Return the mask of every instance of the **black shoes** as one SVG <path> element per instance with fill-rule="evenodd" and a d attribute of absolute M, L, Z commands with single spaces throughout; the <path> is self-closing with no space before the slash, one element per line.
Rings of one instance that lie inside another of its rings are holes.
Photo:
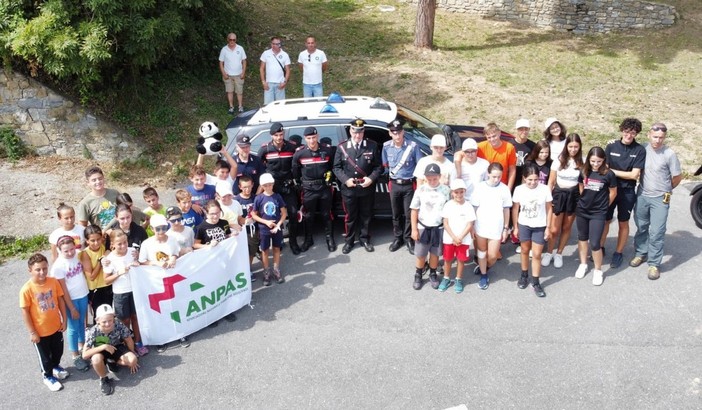
<path fill-rule="evenodd" d="M 361 245 L 364 247 L 367 252 L 373 252 L 374 250 L 374 246 L 367 241 L 362 241 L 364 240 L 360 241 Z"/>
<path fill-rule="evenodd" d="M 234 312 L 232 312 L 224 317 L 228 322 L 232 322 L 236 321 L 237 318 Z"/>
<path fill-rule="evenodd" d="M 433 289 L 438 289 L 438 288 L 440 284 L 438 277 L 439 276 L 435 273 L 430 273 L 429 278 L 431 285 Z"/>
<path fill-rule="evenodd" d="M 293 255 L 297 255 L 301 253 L 302 251 L 296 242 L 292 242 L 291 240 L 290 244 L 290 248 Z"/>
<path fill-rule="evenodd" d="M 519 289 L 525 289 L 528 285 L 528 276 L 522 275 L 521 274 L 517 284 Z"/>
<path fill-rule="evenodd" d="M 390 253 L 391 252 L 395 252 L 401 248 L 403 244 L 403 241 L 400 239 L 395 239 L 391 244 L 389 248 Z"/>
<path fill-rule="evenodd" d="M 109 377 L 104 377 L 100 379 L 100 388 L 103 395 L 111 395 L 114 391 L 114 387 Z"/>
<path fill-rule="evenodd" d="M 329 251 L 329 252 L 333 252 L 337 250 L 337 246 L 333 237 L 329 236 L 327 237 L 326 238 L 327 247 Z"/>
<path fill-rule="evenodd" d="M 416 273 L 415 272 L 413 287 L 414 290 L 420 290 L 422 287 L 423 283 L 422 278 L 422 274 Z"/>
<path fill-rule="evenodd" d="M 346 242 L 342 249 L 342 253 L 344 254 L 348 254 L 353 249 L 354 245 L 353 243 Z"/>
<path fill-rule="evenodd" d="M 305 239 L 305 240 L 301 246 L 300 248 L 301 252 L 305 252 L 314 244 L 312 239 L 310 237 L 309 239 Z"/>
<path fill-rule="evenodd" d="M 410 240 L 406 242 L 406 246 L 408 250 L 408 252 L 412 255 L 414 255 L 414 252 L 415 244 L 413 240 Z"/>
<path fill-rule="evenodd" d="M 545 297 L 546 295 L 546 294 L 542 287 L 540 283 L 533 283 L 532 286 L 537 297 Z"/>

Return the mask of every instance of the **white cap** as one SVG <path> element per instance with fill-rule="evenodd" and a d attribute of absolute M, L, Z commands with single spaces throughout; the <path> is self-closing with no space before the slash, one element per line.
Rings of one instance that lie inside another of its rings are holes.
<path fill-rule="evenodd" d="M 522 119 L 517 120 L 515 126 L 516 130 L 517 129 L 524 127 L 527 128 L 531 128 L 529 120 L 524 118 L 520 118 Z"/>
<path fill-rule="evenodd" d="M 544 124 L 545 130 L 548 130 L 553 123 L 557 122 L 561 123 L 560 122 L 557 118 L 551 117 L 546 120 Z"/>
<path fill-rule="evenodd" d="M 226 181 L 218 181 L 216 185 L 216 193 L 221 197 L 223 197 L 227 195 L 233 195 L 233 192 L 231 184 Z"/>
<path fill-rule="evenodd" d="M 450 183 L 450 188 L 453 192 L 453 190 L 462 189 L 467 189 L 464 180 L 460 178 L 455 178 L 457 179 L 453 179 Z"/>
<path fill-rule="evenodd" d="M 437 134 L 432 137 L 430 146 L 435 147 L 446 147 L 446 137 L 441 134 Z"/>
<path fill-rule="evenodd" d="M 151 216 L 149 220 L 149 224 L 153 227 L 162 226 L 168 226 L 168 222 L 165 216 L 164 216 L 160 214 L 155 214 Z"/>
<path fill-rule="evenodd" d="M 112 307 L 108 304 L 102 304 L 96 309 L 95 314 L 95 318 L 100 318 L 106 315 L 115 315 L 115 313 Z"/>
<path fill-rule="evenodd" d="M 463 141 L 461 149 L 464 151 L 467 150 L 477 150 L 478 146 L 476 141 L 472 138 L 468 138 Z"/>
<path fill-rule="evenodd" d="M 264 184 L 274 183 L 275 181 L 274 177 L 269 173 L 263 173 L 265 174 L 261 174 L 259 180 L 260 185 L 266 185 Z"/>

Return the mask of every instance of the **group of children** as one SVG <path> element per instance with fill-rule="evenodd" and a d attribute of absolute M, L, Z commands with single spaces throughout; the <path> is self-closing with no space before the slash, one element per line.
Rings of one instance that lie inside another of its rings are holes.
<path fill-rule="evenodd" d="M 283 240 L 282 225 L 287 216 L 285 204 L 281 196 L 273 192 L 274 178 L 269 174 L 262 174 L 258 181 L 263 191 L 258 195 L 253 194 L 254 180 L 245 176 L 238 180 L 239 195 L 234 196 L 229 175 L 230 164 L 218 160 L 214 176 L 207 175 L 201 165 L 193 166 L 190 176 L 193 185 L 175 191 L 176 206 L 163 206 L 156 190 L 149 186 L 142 193 L 148 207 L 141 211 L 134 207 L 130 195 L 105 188 L 103 171 L 97 167 L 88 168 L 85 175 L 91 192 L 74 208 L 61 202 L 57 210 L 59 227 L 48 236 L 51 246 L 51 261 L 41 254 L 32 255 L 28 262 L 30 278 L 20 291 L 20 303 L 24 321 L 40 359 L 44 382 L 51 391 L 62 390 L 61 381 L 70 374 L 59 365 L 63 352 L 63 335 L 65 331 L 74 366 L 78 371 L 87 371 L 91 366 L 100 378 L 100 390 L 108 396 L 114 389 L 105 369 L 115 370 L 114 364 L 128 366 L 134 373 L 138 368 L 138 358 L 150 352 L 142 343 L 129 273 L 132 267 L 143 265 L 160 266 L 167 269 L 175 267 L 178 257 L 195 250 L 214 247 L 232 235 L 246 231 L 250 263 L 260 249 L 264 267 L 264 285 L 285 282 L 280 270 L 280 252 Z M 186 337 L 179 341 L 182 348 L 190 345 Z M 224 318 L 232 322 L 237 317 L 232 312 Z M 269 266 L 268 257 L 272 247 L 273 266 Z M 91 315 L 94 321 L 94 327 L 88 327 Z M 167 347 L 158 345 L 157 350 L 161 353 Z"/>

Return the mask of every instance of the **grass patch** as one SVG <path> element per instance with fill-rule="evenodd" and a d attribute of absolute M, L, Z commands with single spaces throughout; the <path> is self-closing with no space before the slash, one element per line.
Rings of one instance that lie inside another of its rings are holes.
<path fill-rule="evenodd" d="M 34 253 L 48 249 L 49 245 L 48 238 L 43 235 L 36 235 L 36 236 L 25 238 L 17 238 L 9 236 L 0 236 L 0 263 L 1 263 L 10 258 L 25 258 Z"/>
<path fill-rule="evenodd" d="M 18 137 L 12 129 L 5 127 L 0 127 L 0 158 L 6 158 L 12 161 L 16 161 L 28 155 L 30 151 L 20 137 Z"/>

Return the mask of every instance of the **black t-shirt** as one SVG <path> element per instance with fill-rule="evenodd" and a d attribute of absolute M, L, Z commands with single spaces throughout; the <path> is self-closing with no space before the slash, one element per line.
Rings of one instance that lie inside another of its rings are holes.
<path fill-rule="evenodd" d="M 642 170 L 644 169 L 646 152 L 644 147 L 634 140 L 630 145 L 625 145 L 619 140 L 606 146 L 605 151 L 608 165 L 610 169 L 621 171 L 630 171 L 635 168 Z M 618 187 L 632 189 L 636 187 L 636 180 L 617 178 Z"/>
<path fill-rule="evenodd" d="M 129 232 L 127 232 L 128 246 L 135 249 L 139 250 L 141 245 L 148 237 L 146 231 L 143 227 L 132 221 L 129 228 Z M 111 244 L 109 234 L 106 238 L 105 243 L 106 249 L 110 249 Z M 120 229 L 118 223 L 114 229 Z"/>
<path fill-rule="evenodd" d="M 518 143 L 515 138 L 509 141 L 515 147 L 516 155 L 516 170 L 515 187 L 521 184 L 523 179 L 523 175 L 522 174 L 524 165 L 526 164 L 526 159 L 529 155 L 535 146 L 535 142 L 527 139 L 524 143 Z"/>
<path fill-rule="evenodd" d="M 575 215 L 589 217 L 595 219 L 605 219 L 606 214 L 609 206 L 609 188 L 618 186 L 616 177 L 612 171 L 608 170 L 606 174 L 602 175 L 597 172 L 592 171 L 586 179 L 581 173 L 578 179 L 579 184 L 583 184 L 583 190 L 578 203 Z"/>
<path fill-rule="evenodd" d="M 215 224 L 211 224 L 205 220 L 195 228 L 194 236 L 195 240 L 199 239 L 201 244 L 209 244 L 213 240 L 220 242 L 226 239 L 231 232 L 228 222 L 225 220 L 221 219 Z"/>

